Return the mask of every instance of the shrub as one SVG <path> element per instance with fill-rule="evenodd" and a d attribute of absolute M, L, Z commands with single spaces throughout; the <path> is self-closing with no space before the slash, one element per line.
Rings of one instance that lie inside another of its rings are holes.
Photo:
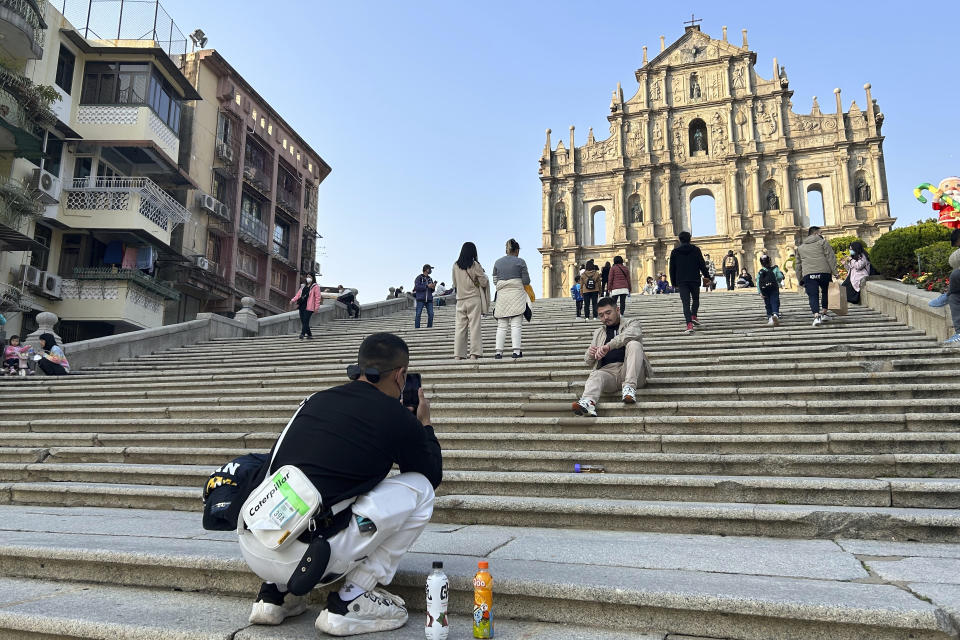
<path fill-rule="evenodd" d="M 951 230 L 933 220 L 928 220 L 906 227 L 892 230 L 882 235 L 876 242 L 870 251 L 871 261 L 877 270 L 887 277 L 898 278 L 917 270 L 916 251 L 920 249 L 941 241 L 948 240 Z"/>
<path fill-rule="evenodd" d="M 844 266 L 844 262 L 848 256 L 849 245 L 856 241 L 861 241 L 858 236 L 849 235 L 832 238 L 828 241 L 836 254 L 837 264 L 837 268 L 841 278 L 842 279 L 846 277 L 846 270 Z"/>
<path fill-rule="evenodd" d="M 949 241 L 941 241 L 916 250 L 917 261 L 921 272 L 932 274 L 932 276 L 939 279 L 943 277 L 948 276 L 951 270 L 948 260 L 950 255 L 954 250 Z"/>

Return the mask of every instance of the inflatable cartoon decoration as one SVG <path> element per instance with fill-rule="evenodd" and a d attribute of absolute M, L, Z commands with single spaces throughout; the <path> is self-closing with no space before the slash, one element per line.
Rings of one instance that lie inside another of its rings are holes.
<path fill-rule="evenodd" d="M 938 188 L 928 183 L 923 183 L 914 189 L 914 195 L 922 203 L 926 203 L 927 199 L 921 195 L 924 190 L 928 190 L 934 199 L 931 205 L 934 211 L 938 212 L 939 218 L 938 222 L 950 228 L 960 228 L 960 177 L 952 176 L 941 181 Z"/>

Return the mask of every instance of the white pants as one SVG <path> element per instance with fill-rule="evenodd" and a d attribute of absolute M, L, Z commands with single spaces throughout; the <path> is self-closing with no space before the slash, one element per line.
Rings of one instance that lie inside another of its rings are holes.
<path fill-rule="evenodd" d="M 504 349 L 508 322 L 511 330 L 511 341 L 513 352 L 517 353 L 521 352 L 522 327 L 523 315 L 517 315 L 507 318 L 498 318 L 498 322 L 496 336 L 496 353 L 502 353 Z"/>
<path fill-rule="evenodd" d="M 591 371 L 585 383 L 582 399 L 597 402 L 603 393 L 611 393 L 622 390 L 622 385 L 629 385 L 635 388 L 645 387 L 647 378 L 650 372 L 650 365 L 644 354 L 641 341 L 630 341 L 625 346 L 625 358 L 623 363 L 612 363 Z"/>
<path fill-rule="evenodd" d="M 345 575 L 347 580 L 365 590 L 372 590 L 377 584 L 388 585 L 392 580 L 402 557 L 417 539 L 433 515 L 434 491 L 426 477 L 418 473 L 403 473 L 384 480 L 369 492 L 359 497 L 352 507 L 353 515 L 368 517 L 376 526 L 376 532 L 362 534 L 358 528 L 356 517 L 351 517 L 349 526 L 329 539 L 331 550 L 330 560 L 325 573 L 334 577 L 326 585 Z M 238 531 L 242 554 L 249 567 L 265 581 L 276 584 L 281 591 L 286 591 L 286 585 L 308 546 L 298 540 L 277 551 L 264 548 L 251 533 L 240 527 Z"/>

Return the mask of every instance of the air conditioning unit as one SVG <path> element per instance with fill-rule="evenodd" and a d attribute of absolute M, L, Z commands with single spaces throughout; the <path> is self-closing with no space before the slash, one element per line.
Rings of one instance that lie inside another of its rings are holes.
<path fill-rule="evenodd" d="M 217 202 L 216 212 L 217 214 L 225 219 L 230 219 L 230 211 L 228 206 L 222 203 Z"/>
<path fill-rule="evenodd" d="M 51 272 L 42 272 L 41 283 L 41 289 L 43 294 L 50 297 L 59 298 L 61 297 L 61 292 L 62 278 L 59 276 Z"/>
<path fill-rule="evenodd" d="M 60 186 L 60 179 L 48 172 L 41 169 L 34 169 L 29 184 L 29 188 L 36 193 L 39 199 L 46 204 L 55 204 L 59 202 Z"/>
<path fill-rule="evenodd" d="M 225 161 L 229 163 L 233 162 L 234 157 L 233 152 L 233 148 L 225 143 L 220 143 L 218 147 L 218 153 L 221 158 Z"/>
<path fill-rule="evenodd" d="M 30 265 L 21 265 L 19 280 L 28 286 L 40 288 L 43 272 L 36 268 Z"/>
<path fill-rule="evenodd" d="M 195 265 L 200 268 L 204 270 L 209 270 L 210 266 L 209 260 L 204 256 L 198 254 L 195 258 Z"/>
<path fill-rule="evenodd" d="M 201 192 L 197 194 L 196 201 L 198 208 L 216 213 L 216 207 L 219 203 L 216 199 L 209 195 Z"/>

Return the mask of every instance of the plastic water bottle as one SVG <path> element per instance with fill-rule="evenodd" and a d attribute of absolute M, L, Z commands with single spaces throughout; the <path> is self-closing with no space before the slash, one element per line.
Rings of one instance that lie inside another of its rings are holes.
<path fill-rule="evenodd" d="M 474 578 L 474 609 L 473 632 L 474 638 L 494 638 L 494 628 L 492 610 L 492 597 L 493 579 L 488 570 L 489 566 L 488 562 L 478 562 L 478 570 Z"/>
<path fill-rule="evenodd" d="M 577 463 L 574 466 L 574 473 L 605 473 L 605 468 L 601 465 L 589 465 Z"/>
<path fill-rule="evenodd" d="M 426 580 L 426 617 L 425 634 L 426 640 L 446 640 L 449 633 L 449 624 L 447 615 L 449 595 L 449 580 L 442 570 L 443 563 L 435 560 L 432 565 L 433 569 Z"/>

